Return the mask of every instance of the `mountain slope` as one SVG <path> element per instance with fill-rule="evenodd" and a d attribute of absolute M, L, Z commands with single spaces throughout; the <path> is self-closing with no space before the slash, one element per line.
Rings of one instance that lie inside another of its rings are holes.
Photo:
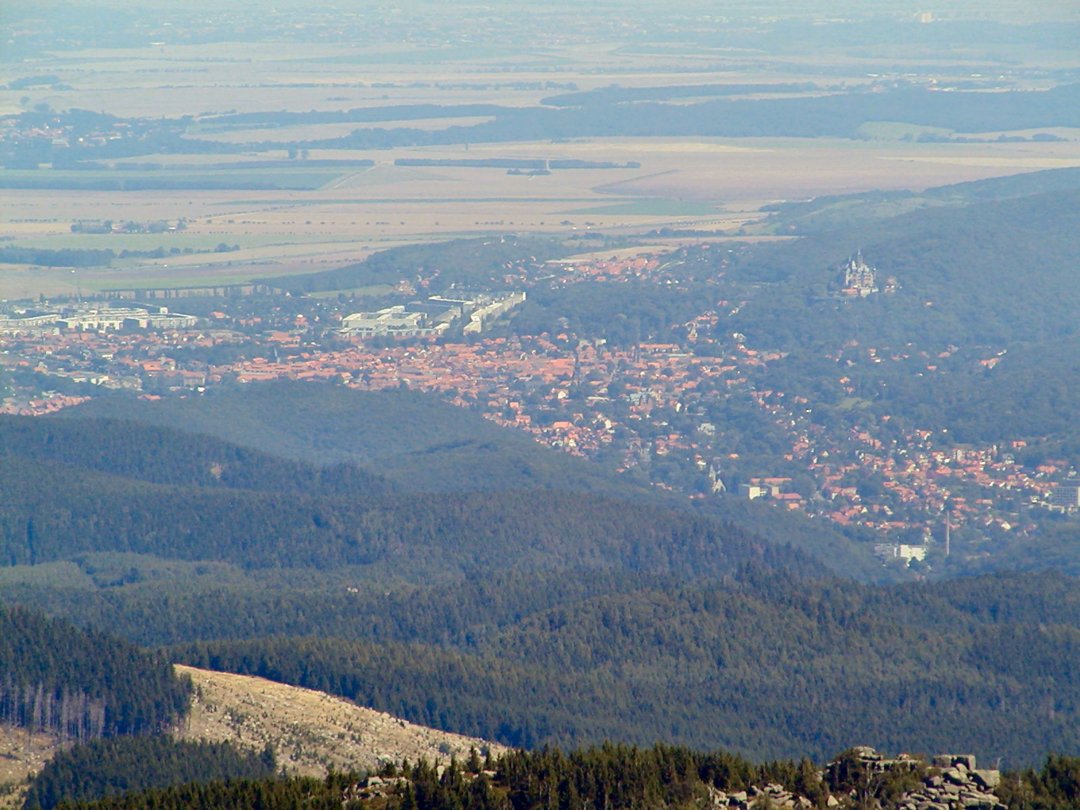
<path fill-rule="evenodd" d="M 439 493 L 548 490 L 612 495 L 665 510 L 687 508 L 684 500 L 667 497 L 637 480 L 534 442 L 531 437 L 492 424 L 475 413 L 444 403 L 434 396 L 401 391 L 359 392 L 332 386 L 288 382 L 247 386 L 206 396 L 150 402 L 131 400 L 89 403 L 62 413 L 65 420 L 106 413 L 130 421 L 183 429 L 311 464 L 356 463 L 390 481 L 397 490 Z M 726 502 L 708 510 L 711 516 L 740 526 L 779 545 L 790 543 L 837 573 L 866 581 L 881 579 L 882 570 L 867 548 L 826 525 L 772 510 L 756 510 L 736 502 Z"/>
<path fill-rule="evenodd" d="M 756 757 L 825 756 L 855 739 L 891 750 L 961 750 L 1035 764 L 1047 750 L 1073 750 L 1080 742 L 1075 721 L 1080 705 L 1080 606 L 1075 580 L 1064 577 L 995 577 L 941 585 L 874 590 L 836 582 L 803 583 L 758 569 L 719 586 L 657 588 L 644 585 L 561 603 L 486 631 L 480 623 L 455 642 L 413 643 L 284 638 L 190 645 L 173 650 L 178 660 L 324 689 L 429 725 L 471 733 L 522 746 L 579 745 L 615 739 L 646 745 L 659 739 L 704 749 L 722 747 Z"/>
<path fill-rule="evenodd" d="M 1074 258 L 1080 250 L 1080 188 L 989 202 L 910 213 L 865 226 L 844 226 L 782 244 L 750 250 L 741 256 L 730 277 L 769 285 L 729 323 L 755 343 L 790 350 L 833 346 L 853 337 L 867 345 L 903 346 L 910 341 L 922 348 L 1057 340 L 1077 332 L 1075 314 L 1080 308 L 1080 279 L 1074 271 Z M 895 276 L 900 286 L 894 295 L 879 295 L 853 302 L 824 295 L 837 267 L 859 249 L 883 276 Z"/>
<path fill-rule="evenodd" d="M 168 726 L 182 715 L 187 702 L 188 684 L 175 678 L 162 657 L 142 651 L 130 643 L 76 627 L 66 621 L 51 619 L 31 610 L 0 605 L 0 722 L 36 730 L 50 730 L 72 739 L 82 740 L 105 736 L 152 733 Z"/>
<path fill-rule="evenodd" d="M 768 223 L 771 229 L 778 233 L 812 234 L 866 226 L 910 211 L 947 206 L 962 206 L 980 202 L 999 201 L 1039 194 L 1069 192 L 1080 188 L 1080 167 L 1037 171 L 931 188 L 923 191 L 875 191 L 835 196 L 823 196 L 809 201 L 783 203 L 772 207 Z"/>
<path fill-rule="evenodd" d="M 0 459 L 9 456 L 51 464 L 57 463 L 154 484 L 192 486 L 214 489 L 241 489 L 283 493 L 350 496 L 380 494 L 392 490 L 391 485 L 381 477 L 350 464 L 317 464 L 285 458 L 209 436 L 178 430 L 169 424 L 155 425 L 113 418 L 31 419 L 0 414 Z M 116 410 L 107 406 L 106 413 Z"/>
<path fill-rule="evenodd" d="M 532 438 L 494 425 L 476 414 L 447 404 L 432 396 L 404 391 L 360 392 L 332 386 L 283 381 L 212 392 L 200 397 L 166 399 L 155 402 L 127 399 L 92 401 L 57 415 L 61 419 L 108 415 L 131 421 L 203 434 L 288 459 L 320 465 L 348 462 L 366 467 L 407 490 L 442 491 L 543 488 L 583 491 L 646 492 L 644 486 L 534 442 Z"/>
<path fill-rule="evenodd" d="M 35 777 L 29 797 L 33 806 L 53 807 L 62 801 L 87 801 L 100 796 L 129 792 L 133 785 L 165 787 L 177 780 L 205 782 L 224 771 L 234 779 L 275 773 L 263 764 L 268 747 L 285 775 L 325 777 L 328 772 L 374 771 L 387 764 L 409 760 L 448 763 L 452 756 L 464 762 L 474 748 L 480 755 L 500 756 L 507 748 L 487 741 L 425 728 L 320 692 L 245 676 L 179 666 L 175 674 L 193 683 L 192 705 L 183 723 L 172 728 L 168 737 L 190 747 L 176 749 L 160 737 L 109 741 L 70 749 L 55 736 L 32 734 L 0 724 L 0 808 L 22 807 L 27 779 Z"/>
<path fill-rule="evenodd" d="M 399 763 L 404 759 L 448 762 L 452 756 L 464 762 L 471 748 L 497 755 L 507 750 L 496 743 L 423 727 L 321 692 L 269 681 L 261 678 L 212 671 L 178 665 L 177 673 L 191 678 L 195 691 L 191 710 L 184 726 L 173 733 L 180 740 L 226 742 L 257 752 L 271 745 L 281 768 L 289 775 L 325 776 L 328 771 L 374 771 L 388 763 Z"/>
<path fill-rule="evenodd" d="M 554 491 L 403 495 L 361 498 L 313 497 L 299 493 L 283 499 L 278 493 L 164 485 L 13 456 L 0 469 L 0 487 L 7 497 L 0 507 L 0 560 L 12 565 L 67 560 L 88 552 L 132 552 L 176 559 L 226 561 L 248 567 L 296 567 L 373 566 L 385 576 L 393 572 L 415 581 L 467 572 L 591 568 L 695 576 L 716 576 L 733 571 L 741 562 L 777 555 L 775 549 L 736 527 L 683 511 L 607 497 Z M 803 563 L 809 571 L 817 567 L 808 557 Z"/>
<path fill-rule="evenodd" d="M 0 807 L 4 810 L 15 810 L 22 807 L 28 783 L 62 747 L 62 741 L 59 735 L 45 732 L 29 733 L 24 729 L 0 723 Z"/>

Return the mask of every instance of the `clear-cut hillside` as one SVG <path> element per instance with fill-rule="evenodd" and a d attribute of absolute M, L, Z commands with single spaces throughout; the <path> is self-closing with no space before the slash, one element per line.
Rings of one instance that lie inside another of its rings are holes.
<path fill-rule="evenodd" d="M 177 665 L 178 673 L 191 676 L 195 689 L 190 716 L 184 727 L 176 732 L 177 737 L 187 740 L 226 741 L 260 751 L 268 744 L 275 750 L 279 765 L 291 775 L 323 776 L 329 770 L 374 770 L 383 763 L 422 759 L 447 762 L 452 755 L 465 760 L 471 748 L 496 754 L 506 750 L 503 746 L 478 739 L 426 728 L 324 693 L 274 682 L 264 679 Z"/>

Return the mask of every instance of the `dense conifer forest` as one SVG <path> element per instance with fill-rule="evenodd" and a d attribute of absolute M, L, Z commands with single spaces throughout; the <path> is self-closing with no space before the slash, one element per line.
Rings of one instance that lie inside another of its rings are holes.
<path fill-rule="evenodd" d="M 0 722 L 55 733 L 63 738 L 83 741 L 104 736 L 157 733 L 183 716 L 186 711 L 190 685 L 176 677 L 168 661 L 158 654 L 147 653 L 130 644 L 16 607 L 10 608 L 0 605 Z"/>
<path fill-rule="evenodd" d="M 758 764 L 725 752 L 703 753 L 666 745 L 643 749 L 615 744 L 568 753 L 554 749 L 512 753 L 495 760 L 482 761 L 478 756 L 438 769 L 424 762 L 390 766 L 372 780 L 360 774 L 330 774 L 326 779 L 246 780 L 189 784 L 67 806 L 88 810 L 164 810 L 174 808 L 205 810 L 258 807 L 267 810 L 298 808 L 414 810 L 529 810 L 544 807 L 572 810 L 630 810 L 634 808 L 696 808 L 712 806 L 719 796 L 752 797 L 753 806 L 771 807 L 771 797 L 783 791 L 805 799 L 808 807 L 844 806 L 893 808 L 927 771 L 926 763 L 870 779 L 857 767 L 832 767 L 823 774 L 808 760 L 784 760 Z M 1072 810 L 1075 806 L 1080 759 L 1051 756 L 1036 770 L 1008 773 L 996 793 L 1010 810 Z M 856 764 L 849 750 L 839 754 L 835 762 Z"/>
<path fill-rule="evenodd" d="M 249 567 L 316 567 L 407 564 L 413 576 L 473 568 L 504 569 L 567 567 L 615 568 L 660 573 L 715 575 L 731 571 L 738 563 L 772 553 L 738 528 L 682 511 L 631 504 L 615 498 L 560 492 L 500 492 L 496 493 L 371 495 L 365 487 L 348 499 L 339 495 L 318 496 L 229 488 L 162 485 L 53 463 L 10 456 L 0 471 L 0 483 L 8 494 L 0 520 L 0 559 L 12 566 L 66 560 L 83 553 L 109 551 L 156 555 L 186 560 L 219 560 Z"/>
<path fill-rule="evenodd" d="M 276 774 L 273 752 L 267 749 L 262 755 L 240 751 L 227 743 L 202 743 L 180 742 L 161 736 L 115 738 L 88 742 L 58 753 L 34 779 L 24 803 L 25 810 L 50 810 L 64 803 L 88 802 L 110 796 L 180 785 L 227 780 L 268 778 Z"/>
<path fill-rule="evenodd" d="M 808 532 L 798 543 L 817 556 L 777 543 L 739 525 L 641 494 L 630 484 L 592 492 L 521 488 L 421 492 L 333 457 L 334 468 L 302 459 L 314 446 L 301 429 L 279 418 L 275 441 L 292 448 L 293 461 L 174 428 L 71 416 L 61 419 L 0 421 L 5 450 L 0 528 L 5 566 L 0 572 L 0 596 L 150 645 L 172 644 L 174 659 L 335 692 L 421 723 L 525 746 L 590 744 L 613 738 L 646 745 L 661 740 L 707 749 L 722 746 L 751 756 L 824 757 L 856 741 L 917 750 L 961 749 L 1033 764 L 1048 750 L 1072 751 L 1080 742 L 1071 721 L 1080 705 L 1078 610 L 1076 580 L 1060 576 L 1000 576 L 881 589 L 844 580 L 820 561 L 836 536 Z M 420 407 L 413 398 L 349 397 L 332 390 L 269 388 L 289 408 L 320 399 L 358 425 L 369 402 L 392 434 L 394 403 L 406 417 Z M 371 460 L 393 455 L 394 441 L 357 430 L 355 440 Z M 834 555 L 833 564 L 854 573 L 860 558 Z M 403 437 L 423 464 L 426 439 Z M 176 464 L 148 465 L 145 447 Z M 242 398 L 224 398 L 225 412 L 241 407 Z M 243 430 L 255 432 L 260 421 L 249 417 Z"/>
<path fill-rule="evenodd" d="M 1067 662 L 1080 655 L 1074 580 L 1047 575 L 1018 592 L 1012 578 L 983 578 L 945 587 L 910 586 L 887 593 L 833 582 L 802 582 L 762 570 L 747 571 L 727 587 L 637 588 L 538 611 L 500 630 L 476 620 L 458 636 L 434 633 L 451 644 L 419 644 L 421 637 L 378 643 L 312 637 L 194 645 L 173 651 L 184 663 L 256 675 L 331 692 L 428 724 L 529 747 L 550 743 L 577 745 L 615 739 L 647 743 L 660 738 L 701 748 L 720 745 L 755 756 L 826 756 L 856 739 L 885 747 L 927 751 L 969 749 L 983 756 L 1007 756 L 1012 761 L 1035 762 L 1046 749 L 1074 751 L 1080 740 L 1069 719 L 1080 696 L 1080 681 Z M 458 609 L 468 616 L 467 600 Z"/>

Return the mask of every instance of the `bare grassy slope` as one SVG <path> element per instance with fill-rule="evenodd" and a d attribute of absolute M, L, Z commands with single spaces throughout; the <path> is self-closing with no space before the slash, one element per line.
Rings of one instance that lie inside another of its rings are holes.
<path fill-rule="evenodd" d="M 39 772 L 59 749 L 60 745 L 59 738 L 53 734 L 35 733 L 28 733 L 26 729 L 0 723 L 0 810 L 11 808 L 20 808 L 25 798 L 27 785 L 30 779 Z"/>
<path fill-rule="evenodd" d="M 339 771 L 351 769 L 372 770 L 388 761 L 399 762 L 404 758 L 448 761 L 452 754 L 463 760 L 471 747 L 496 753 L 506 749 L 497 744 L 419 726 L 320 692 L 276 683 L 263 679 L 177 665 L 178 673 L 191 676 L 195 690 L 189 721 L 175 736 L 188 740 L 228 741 L 261 751 L 268 743 L 275 751 L 280 766 L 291 774 L 323 776 L 331 768 Z"/>
<path fill-rule="evenodd" d="M 415 761 L 422 757 L 430 761 L 448 761 L 452 755 L 464 760 L 472 747 L 497 754 L 507 749 L 495 743 L 422 727 L 321 692 L 281 684 L 258 678 L 178 666 L 178 672 L 191 676 L 195 689 L 189 720 L 174 736 L 187 740 L 230 741 L 239 746 L 261 751 L 268 743 L 275 751 L 279 765 L 292 775 L 324 776 L 328 770 L 373 770 L 386 762 Z M 22 807 L 28 781 L 37 774 L 61 747 L 58 737 L 45 734 L 28 734 L 25 729 L 0 724 L 0 810 Z"/>

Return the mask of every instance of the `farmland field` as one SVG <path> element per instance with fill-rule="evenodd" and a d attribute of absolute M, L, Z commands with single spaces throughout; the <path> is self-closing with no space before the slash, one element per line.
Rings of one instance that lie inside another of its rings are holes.
<path fill-rule="evenodd" d="M 644 3 L 624 30 L 573 25 L 581 9 L 556 3 L 510 21 L 488 9 L 474 21 L 457 20 L 459 39 L 428 41 L 421 18 L 405 13 L 396 21 L 358 11 L 320 17 L 288 7 L 277 21 L 240 11 L 225 16 L 226 34 L 177 40 L 164 29 L 151 36 L 70 37 L 69 46 L 0 55 L 11 84 L 0 87 L 0 107 L 11 123 L 36 111 L 93 110 L 114 118 L 91 124 L 80 138 L 96 144 L 81 165 L 50 165 L 48 148 L 0 170 L 0 236 L 6 246 L 55 250 L 87 248 L 170 253 L 162 257 L 130 256 L 99 273 L 80 270 L 86 289 L 162 283 L 162 279 L 249 278 L 326 269 L 391 245 L 498 232 L 560 233 L 588 229 L 625 237 L 671 228 L 727 236 L 754 233 L 764 204 L 877 189 L 915 189 L 1041 169 L 1080 165 L 1080 125 L 1028 116 L 1032 125 L 970 133 L 964 127 L 905 121 L 916 113 L 867 120 L 844 136 L 706 135 L 715 119 L 701 115 L 698 134 L 621 134 L 663 128 L 653 101 L 667 99 L 672 115 L 729 98 L 738 104 L 834 103 L 917 84 L 1042 92 L 1078 65 L 1066 41 L 1049 38 L 1034 48 L 1000 42 L 971 45 L 948 60 L 910 43 L 881 40 L 872 51 L 843 40 L 791 44 L 784 57 L 764 58 L 736 36 L 727 44 L 703 31 L 673 49 L 664 26 L 679 25 Z M 71 232 L 74 222 L 107 219 L 116 223 L 185 220 L 184 233 L 87 235 Z M 0 264 L 3 288 L 32 292 L 66 286 L 61 274 Z M 395 161 L 568 161 L 579 168 L 515 174 L 493 167 L 394 164 Z M 72 135 L 56 131 L 50 149 L 80 154 Z M 814 113 L 806 125 L 827 132 L 830 118 Z M 992 12 L 1007 20 L 1017 9 L 997 3 Z M 1041 17 L 1071 19 L 1065 10 L 1047 8 Z M 484 32 L 484 45 L 470 44 L 473 29 Z M 44 24 L 63 30 L 66 22 L 44 16 Z M 268 37 L 250 32 L 262 26 L 278 32 Z M 598 98 L 588 115 L 573 110 Z M 619 108 L 620 97 L 644 102 Z M 883 36 L 870 27 L 858 36 Z"/>

